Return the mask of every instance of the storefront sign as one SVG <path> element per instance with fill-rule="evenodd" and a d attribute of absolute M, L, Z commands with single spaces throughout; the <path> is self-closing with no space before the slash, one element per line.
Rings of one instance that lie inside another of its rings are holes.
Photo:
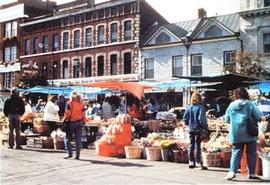
<path fill-rule="evenodd" d="M 21 70 L 21 64 L 20 63 L 16 63 L 14 64 L 8 64 L 7 66 L 5 65 L 0 65 L 0 73 L 5 73 L 19 71 Z"/>
<path fill-rule="evenodd" d="M 85 83 L 97 82 L 104 81 L 139 81 L 139 74 L 129 74 L 125 75 L 121 75 L 107 76 L 94 77 L 84 78 L 68 79 L 64 79 L 48 80 L 48 83 L 51 85 L 61 86 L 62 85 L 73 85 Z"/>

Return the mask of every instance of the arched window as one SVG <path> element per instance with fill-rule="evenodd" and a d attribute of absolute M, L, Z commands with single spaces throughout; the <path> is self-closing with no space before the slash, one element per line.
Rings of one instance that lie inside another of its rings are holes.
<path fill-rule="evenodd" d="M 52 74 L 52 79 L 57 79 L 58 77 L 58 62 L 57 61 L 53 61 L 53 64 L 52 69 L 53 67 Z"/>
<path fill-rule="evenodd" d="M 93 32 L 92 28 L 87 28 L 85 31 L 85 46 L 87 47 L 91 47 L 93 44 Z"/>
<path fill-rule="evenodd" d="M 91 57 L 87 57 L 86 59 L 85 57 L 85 77 L 91 77 L 92 73 L 92 61 Z"/>
<path fill-rule="evenodd" d="M 104 25 L 100 25 L 102 26 L 98 26 L 98 44 L 104 44 L 105 42 L 105 35 L 104 30 L 105 32 Z"/>
<path fill-rule="evenodd" d="M 75 59 L 73 62 L 73 78 L 79 78 L 80 72 L 80 64 L 79 59 Z"/>
<path fill-rule="evenodd" d="M 113 54 L 110 56 L 111 68 L 111 75 L 117 75 L 117 54 Z"/>
<path fill-rule="evenodd" d="M 69 32 L 64 32 L 63 35 L 63 50 L 65 50 L 69 48 Z"/>
<path fill-rule="evenodd" d="M 98 59 L 98 76 L 104 76 L 104 56 L 99 56 Z"/>
<path fill-rule="evenodd" d="M 80 30 L 76 30 L 75 32 L 74 30 L 74 43 L 73 48 L 79 48 L 80 46 Z"/>
<path fill-rule="evenodd" d="M 62 64 L 62 78 L 64 79 L 68 78 L 69 74 L 68 65 L 68 61 L 66 60 L 64 60 Z"/>
<path fill-rule="evenodd" d="M 44 62 L 42 64 L 42 76 L 47 78 L 48 73 L 48 69 L 47 64 L 48 63 Z"/>
<path fill-rule="evenodd" d="M 124 74 L 131 74 L 131 54 L 132 53 L 128 52 L 124 54 Z"/>
<path fill-rule="evenodd" d="M 129 19 L 129 21 L 125 21 L 124 24 L 124 41 L 126 41 L 131 40 L 132 32 L 132 23 Z"/>
<path fill-rule="evenodd" d="M 204 34 L 205 37 L 211 37 L 222 36 L 223 34 L 222 30 L 218 27 L 215 25 L 211 25 L 206 31 Z"/>
<path fill-rule="evenodd" d="M 167 43 L 171 41 L 170 37 L 165 33 L 163 32 L 164 33 L 160 33 L 155 40 L 156 45 L 157 44 L 160 44 Z"/>
<path fill-rule="evenodd" d="M 110 42 L 113 43 L 113 42 L 117 42 L 118 30 L 118 24 L 116 23 L 112 23 L 111 26 L 111 36 L 110 34 L 111 38 L 110 36 Z"/>

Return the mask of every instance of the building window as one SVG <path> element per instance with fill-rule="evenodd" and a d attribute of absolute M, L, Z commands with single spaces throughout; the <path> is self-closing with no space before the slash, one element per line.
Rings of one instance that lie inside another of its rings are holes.
<path fill-rule="evenodd" d="M 33 40 L 33 54 L 39 53 L 38 52 L 38 39 L 36 36 Z"/>
<path fill-rule="evenodd" d="M 131 39 L 131 34 L 132 36 L 131 32 L 132 30 L 131 21 L 125 21 L 124 24 L 124 41 L 132 40 Z"/>
<path fill-rule="evenodd" d="M 92 28 L 87 28 L 85 31 L 85 46 L 87 47 L 91 47 L 93 44 L 93 32 Z"/>
<path fill-rule="evenodd" d="M 99 56 L 98 59 L 98 76 L 104 76 L 104 56 Z"/>
<path fill-rule="evenodd" d="M 246 0 L 246 7 L 249 8 L 250 8 L 250 0 Z"/>
<path fill-rule="evenodd" d="M 92 61 L 91 57 L 87 57 L 85 60 L 85 77 L 91 77 L 92 75 Z"/>
<path fill-rule="evenodd" d="M 118 24 L 117 23 L 113 23 L 112 25 L 111 23 L 111 28 L 110 41 L 111 43 L 116 42 L 117 42 L 118 32 Z"/>
<path fill-rule="evenodd" d="M 58 62 L 57 61 L 53 61 L 52 72 L 52 79 L 57 79 L 58 77 Z"/>
<path fill-rule="evenodd" d="M 169 36 L 165 33 L 163 32 L 164 33 L 160 33 L 155 40 L 156 45 L 157 44 L 160 44 L 169 43 L 171 40 Z"/>
<path fill-rule="evenodd" d="M 64 79 L 68 78 L 69 75 L 68 62 L 67 60 L 64 60 L 62 64 L 62 78 Z"/>
<path fill-rule="evenodd" d="M 49 51 L 48 44 L 48 36 L 44 36 L 43 39 L 43 52 L 48 52 Z"/>
<path fill-rule="evenodd" d="M 75 59 L 73 62 L 73 78 L 79 78 L 80 72 L 80 64 L 79 59 Z"/>
<path fill-rule="evenodd" d="M 53 51 L 57 51 L 59 48 L 59 37 L 57 33 L 53 35 Z"/>
<path fill-rule="evenodd" d="M 67 50 L 69 47 L 69 33 L 68 32 L 64 32 L 63 35 L 63 50 Z"/>
<path fill-rule="evenodd" d="M 12 24 L 12 34 L 11 32 L 12 36 L 17 36 L 17 21 L 13 21 Z"/>
<path fill-rule="evenodd" d="M 125 53 L 124 56 L 124 74 L 131 74 L 131 53 L 129 52 L 127 53 Z"/>
<path fill-rule="evenodd" d="M 74 43 L 73 48 L 79 48 L 80 46 L 80 30 L 76 30 L 75 32 L 74 30 Z"/>
<path fill-rule="evenodd" d="M 17 55 L 17 46 L 12 46 L 11 49 L 11 61 L 16 61 Z"/>
<path fill-rule="evenodd" d="M 225 66 L 230 65 L 235 65 L 236 64 L 235 61 L 235 51 L 225 51 L 224 54 L 224 64 Z"/>
<path fill-rule="evenodd" d="M 206 31 L 204 34 L 205 37 L 213 37 L 222 36 L 223 34 L 222 30 L 218 27 L 215 25 L 211 25 Z"/>
<path fill-rule="evenodd" d="M 102 26 L 98 26 L 98 44 L 104 44 L 105 42 L 104 27 L 104 25 L 100 25 Z"/>
<path fill-rule="evenodd" d="M 5 62 L 9 62 L 11 60 L 11 56 L 10 58 L 11 54 L 10 47 L 6 47 L 5 50 L 4 56 L 4 60 Z"/>
<path fill-rule="evenodd" d="M 175 56 L 174 58 L 173 56 L 172 71 L 172 75 L 175 76 L 183 76 L 183 57 L 181 56 Z"/>
<path fill-rule="evenodd" d="M 29 55 L 30 53 L 30 39 L 29 41 L 28 39 L 24 41 L 24 55 Z"/>
<path fill-rule="evenodd" d="M 110 56 L 110 61 L 111 71 L 111 75 L 117 75 L 117 54 L 114 54 Z"/>
<path fill-rule="evenodd" d="M 198 76 L 202 76 L 202 55 L 192 55 L 191 60 L 192 58 L 191 65 L 191 75 Z"/>
<path fill-rule="evenodd" d="M 152 58 L 148 59 L 145 59 L 145 79 L 154 79 L 154 59 Z"/>
<path fill-rule="evenodd" d="M 11 88 L 15 86 L 15 73 L 13 72 L 8 72 L 10 73 L 5 73 L 5 77 L 4 75 L 5 80 L 4 83 L 5 83 L 4 86 L 8 88 Z"/>
<path fill-rule="evenodd" d="M 125 3 L 124 8 L 125 13 L 131 13 L 131 4 L 126 4 Z"/>
<path fill-rule="evenodd" d="M 5 37 L 11 37 L 11 23 L 9 22 L 5 24 Z"/>
<path fill-rule="evenodd" d="M 42 76 L 47 78 L 48 73 L 48 69 L 47 64 L 48 63 L 44 62 L 42 64 Z"/>
<path fill-rule="evenodd" d="M 116 6 L 114 7 L 112 7 L 111 10 L 111 16 L 117 16 L 118 12 L 117 14 L 118 11 Z"/>
<path fill-rule="evenodd" d="M 263 44 L 264 46 L 263 45 L 264 51 L 264 53 L 270 53 L 270 33 L 265 33 L 267 34 L 263 34 Z"/>
<path fill-rule="evenodd" d="M 264 0 L 264 7 L 270 6 L 270 0 Z"/>

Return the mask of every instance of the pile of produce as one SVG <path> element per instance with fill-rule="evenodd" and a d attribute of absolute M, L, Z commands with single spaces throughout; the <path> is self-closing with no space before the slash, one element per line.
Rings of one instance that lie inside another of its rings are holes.
<path fill-rule="evenodd" d="M 131 119 L 129 115 L 120 115 L 116 117 L 118 118 L 108 120 L 109 124 L 109 125 L 105 133 L 101 138 L 101 139 L 96 142 L 96 150 L 99 155 L 104 156 L 117 156 L 125 154 L 124 150 L 124 146 L 126 145 L 130 145 L 132 137 L 131 130 Z"/>
<path fill-rule="evenodd" d="M 223 119 L 224 118 L 208 118 L 208 126 L 210 130 L 217 130 L 224 131 L 228 131 L 229 127 L 229 124 L 225 123 Z"/>

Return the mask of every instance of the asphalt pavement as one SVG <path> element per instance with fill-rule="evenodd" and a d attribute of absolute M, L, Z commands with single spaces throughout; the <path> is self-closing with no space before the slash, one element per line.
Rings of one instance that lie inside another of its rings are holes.
<path fill-rule="evenodd" d="M 270 184 L 270 181 L 251 181 L 240 174 L 237 174 L 237 178 L 233 181 L 227 181 L 223 179 L 228 171 L 226 168 L 210 168 L 207 170 L 189 169 L 187 164 L 182 164 L 169 162 L 153 161 L 148 161 L 144 159 L 138 159 L 113 158 L 101 157 L 96 154 L 94 150 L 86 149 L 82 149 L 81 160 L 69 159 L 63 159 L 66 153 L 59 151 L 39 151 L 26 149 L 22 150 L 9 149 L 5 146 L 1 146 L 1 184 L 6 185 L 108 185 L 142 185 L 155 184 L 160 185 L 164 184 L 168 185 L 179 184 L 260 184 Z"/>

